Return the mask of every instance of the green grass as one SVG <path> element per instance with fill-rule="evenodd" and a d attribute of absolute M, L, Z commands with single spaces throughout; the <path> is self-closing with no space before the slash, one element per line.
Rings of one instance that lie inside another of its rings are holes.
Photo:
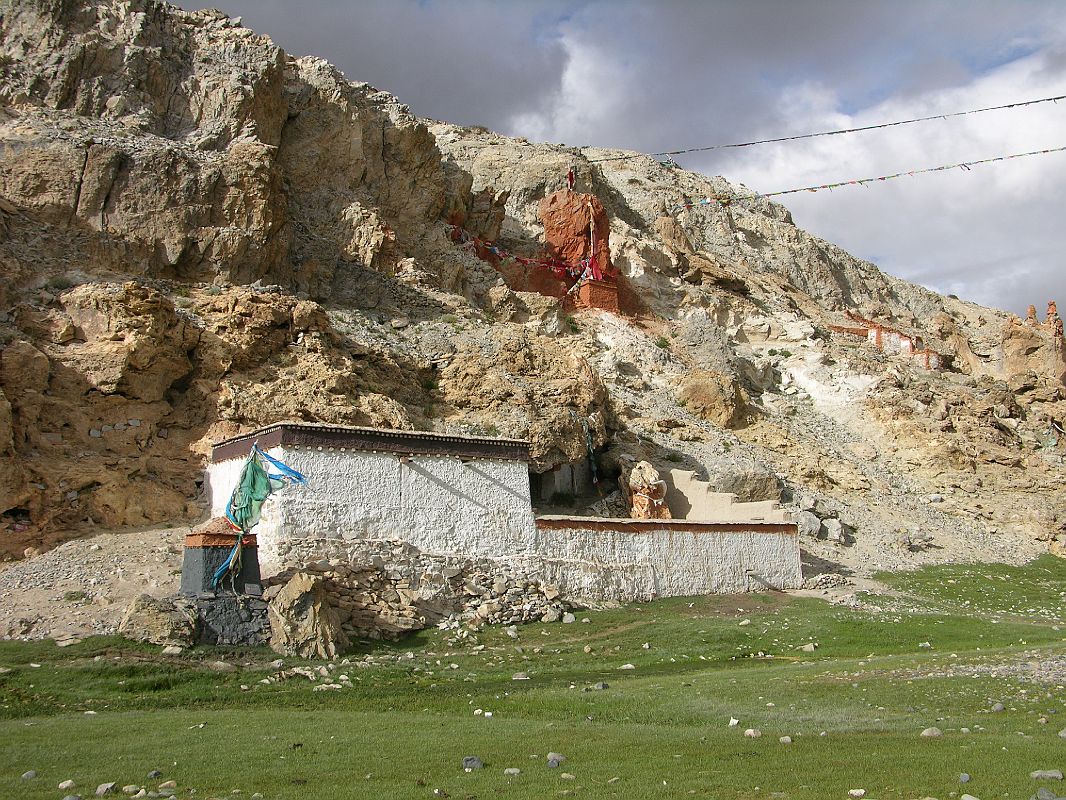
<path fill-rule="evenodd" d="M 576 624 L 524 625 L 517 640 L 494 628 L 457 644 L 435 629 L 397 645 L 365 647 L 332 673 L 350 675 L 352 688 L 315 693 L 306 677 L 266 686 L 257 682 L 270 673 L 270 651 L 199 649 L 167 658 L 156 648 L 103 637 L 60 649 L 50 642 L 0 642 L 0 718 L 0 798 L 58 799 L 57 783 L 71 777 L 85 796 L 103 781 L 141 784 L 154 767 L 178 782 L 181 798 L 229 797 L 233 788 L 274 798 L 431 798 L 437 788 L 456 798 L 620 797 L 822 800 L 860 787 L 879 800 L 958 795 L 1028 797 L 1037 789 L 1029 771 L 1063 766 L 1066 698 L 1061 688 L 1024 682 L 1016 677 L 944 675 L 951 665 L 1005 664 L 1066 654 L 1065 632 L 1043 609 L 1061 609 L 1065 563 L 1043 559 L 1027 567 L 939 567 L 889 579 L 913 608 L 924 602 L 927 614 L 893 607 L 874 614 L 776 594 L 666 600 L 609 611 L 579 612 Z M 487 768 L 467 774 L 459 766 L 464 755 L 481 756 Z M 238 672 L 214 673 L 207 664 L 221 657 L 241 667 Z M 559 770 L 547 769 L 544 756 L 553 749 L 569 757 Z M 945 732 L 941 739 L 920 739 L 920 730 L 935 725 Z M 974 775 L 964 790 L 956 781 L 961 771 Z M 795 649 L 812 640 L 820 645 L 813 654 Z M 758 740 L 742 736 L 748 726 L 764 732 Z M 34 782 L 18 778 L 28 768 L 40 773 Z M 995 700 L 1008 706 L 1002 714 L 988 712 Z M 507 766 L 523 770 L 515 779 L 502 775 Z M 511 680 L 521 670 L 530 681 Z"/>

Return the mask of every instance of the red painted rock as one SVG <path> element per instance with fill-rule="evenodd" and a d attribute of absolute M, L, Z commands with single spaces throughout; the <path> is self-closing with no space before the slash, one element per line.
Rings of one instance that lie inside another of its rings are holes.
<path fill-rule="evenodd" d="M 600 202 L 594 195 L 561 190 L 542 199 L 538 208 L 538 215 L 545 228 L 545 243 L 549 255 L 574 266 L 595 253 L 600 269 L 612 274 L 609 243 L 610 228 L 608 215 Z"/>

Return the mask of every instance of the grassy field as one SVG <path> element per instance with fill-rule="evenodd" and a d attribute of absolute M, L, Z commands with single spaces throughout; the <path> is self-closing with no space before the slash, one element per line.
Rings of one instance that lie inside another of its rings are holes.
<path fill-rule="evenodd" d="M 84 797 L 105 780 L 154 788 L 160 780 L 176 780 L 181 799 L 262 795 L 267 799 L 616 797 L 621 798 L 846 798 L 849 789 L 864 788 L 868 798 L 1030 797 L 1042 784 L 1066 794 L 1063 783 L 1041 784 L 1029 778 L 1030 770 L 1066 768 L 1066 688 L 1062 686 L 1066 645 L 1066 562 L 1047 557 L 1021 569 L 987 565 L 944 567 L 883 578 L 892 588 L 862 611 L 778 594 L 668 600 L 609 611 L 579 613 L 576 623 L 524 626 L 517 641 L 495 628 L 456 645 L 435 629 L 399 645 L 368 648 L 335 665 L 330 681 L 347 674 L 351 688 L 319 692 L 305 676 L 266 686 L 272 652 L 199 649 L 167 658 L 156 648 L 109 639 L 91 640 L 61 649 L 51 643 L 0 642 L 0 727 L 0 798 L 61 799 L 58 782 L 73 778 Z M 1058 683 L 1026 680 L 1027 664 L 1058 661 Z M 481 757 L 486 767 L 466 774 L 460 763 L 467 754 Z M 568 757 L 557 770 L 545 764 L 550 750 Z M 220 657 L 240 668 L 227 673 L 209 668 Z M 944 731 L 938 739 L 918 735 L 932 725 Z M 26 782 L 18 776 L 32 768 L 39 776 Z M 155 782 L 145 778 L 152 768 L 164 772 Z M 745 738 L 747 727 L 761 730 L 760 738 Z M 814 653 L 797 649 L 814 641 Z"/>

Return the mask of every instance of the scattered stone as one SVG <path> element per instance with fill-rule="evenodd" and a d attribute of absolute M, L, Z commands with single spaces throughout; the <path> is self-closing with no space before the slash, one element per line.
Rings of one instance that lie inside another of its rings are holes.
<path fill-rule="evenodd" d="M 609 688 L 609 683 L 600 681 L 594 684 L 592 688 L 597 691 L 601 691 L 605 690 Z"/>
<path fill-rule="evenodd" d="M 635 665 L 632 664 L 632 663 L 628 663 L 623 665 L 618 668 L 620 670 L 632 670 L 636 669 Z"/>
<path fill-rule="evenodd" d="M 218 660 L 208 664 L 209 669 L 213 671 L 222 673 L 227 672 L 234 672 L 238 669 L 236 665 L 224 661 Z"/>
<path fill-rule="evenodd" d="M 992 705 L 990 710 L 994 713 L 1004 712 L 1005 708 L 1004 704 L 1000 702 L 997 702 Z"/>
<path fill-rule="evenodd" d="M 576 617 L 572 612 L 567 612 L 562 615 L 562 622 L 565 624 L 570 624 L 576 622 Z"/>
<path fill-rule="evenodd" d="M 481 759 L 476 756 L 467 756 L 462 759 L 462 766 L 465 771 L 469 772 L 475 770 L 482 769 L 484 765 Z"/>
<path fill-rule="evenodd" d="M 141 787 L 137 785 L 131 785 L 133 784 L 122 787 L 122 793 L 129 795 L 134 795 L 141 791 Z"/>
<path fill-rule="evenodd" d="M 1063 780 L 1063 772 L 1058 769 L 1051 769 L 1047 770 L 1037 770 L 1030 773 L 1030 778 L 1034 780 Z"/>
<path fill-rule="evenodd" d="M 850 789 L 848 792 L 848 796 L 857 800 L 864 797 L 866 793 L 866 789 L 859 788 L 857 789 Z"/>
<path fill-rule="evenodd" d="M 739 725 L 739 719 L 732 717 L 731 717 L 728 724 L 729 727 L 735 727 Z"/>
<path fill-rule="evenodd" d="M 153 769 L 147 774 L 147 778 L 153 780 L 162 777 L 163 773 L 157 769 Z"/>
<path fill-rule="evenodd" d="M 25 772 L 20 776 L 24 780 L 31 780 L 37 778 L 37 772 L 34 770 L 30 770 Z"/>
<path fill-rule="evenodd" d="M 183 651 L 183 647 L 176 645 L 169 645 L 164 647 L 162 651 L 163 655 L 173 656 L 180 655 Z"/>
<path fill-rule="evenodd" d="M 817 649 L 818 645 L 813 642 L 795 648 L 803 652 L 812 653 Z"/>
<path fill-rule="evenodd" d="M 521 774 L 521 770 L 519 768 L 515 768 L 507 768 L 502 771 L 505 776 L 517 776 Z"/>
<path fill-rule="evenodd" d="M 753 728 L 749 728 L 744 731 L 744 736 L 750 738 L 760 738 L 762 735 L 761 730 Z"/>
<path fill-rule="evenodd" d="M 516 672 L 512 677 L 512 681 L 525 681 L 530 679 L 528 674 L 524 672 Z"/>
<path fill-rule="evenodd" d="M 935 727 L 930 727 L 925 729 L 920 733 L 921 737 L 930 738 L 935 738 L 942 737 L 943 733 L 939 728 Z"/>
<path fill-rule="evenodd" d="M 553 752 L 549 752 L 547 755 L 547 763 L 549 768 L 557 768 L 560 764 L 566 760 L 565 755 Z"/>
<path fill-rule="evenodd" d="M 516 639 L 520 636 L 516 625 L 512 625 L 505 628 L 504 631 L 510 638 Z"/>
<path fill-rule="evenodd" d="M 792 738 L 786 735 L 779 738 L 779 743 L 787 745 L 792 743 Z"/>
<path fill-rule="evenodd" d="M 81 796 L 79 795 L 68 795 L 64 796 L 63 800 L 82 800 Z"/>
<path fill-rule="evenodd" d="M 563 772 L 560 776 L 561 779 L 568 780 L 573 780 L 577 777 L 571 773 Z"/>
<path fill-rule="evenodd" d="M 115 793 L 116 782 L 107 782 L 99 785 L 95 792 L 95 796 L 100 797 Z"/>
<path fill-rule="evenodd" d="M 1033 800 L 1059 800 L 1057 793 L 1045 787 L 1039 787 Z"/>
<path fill-rule="evenodd" d="M 960 800 L 978 800 L 980 799 L 972 795 L 965 793 L 961 796 Z"/>
<path fill-rule="evenodd" d="M 964 784 L 970 782 L 971 776 L 967 773 L 961 773 L 959 777 L 959 782 Z"/>
<path fill-rule="evenodd" d="M 749 619 L 745 619 L 738 623 L 738 625 L 742 627 L 751 625 L 751 620 Z"/>
<path fill-rule="evenodd" d="M 175 780 L 169 780 L 159 784 L 158 789 L 163 790 L 176 789 L 177 785 Z"/>
<path fill-rule="evenodd" d="M 68 779 L 60 783 L 57 788 L 64 791 L 69 790 L 75 788 L 76 784 L 73 780 Z"/>

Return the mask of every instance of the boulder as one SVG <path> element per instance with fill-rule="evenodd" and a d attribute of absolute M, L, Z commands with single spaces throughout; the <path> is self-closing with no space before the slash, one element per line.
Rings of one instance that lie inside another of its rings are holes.
<path fill-rule="evenodd" d="M 298 571 L 270 602 L 268 612 L 271 630 L 270 646 L 276 653 L 305 658 L 333 658 L 348 648 L 349 640 L 342 629 L 339 616 L 329 604 L 322 578 Z"/>
<path fill-rule="evenodd" d="M 679 387 L 678 398 L 680 403 L 693 413 L 719 427 L 729 429 L 743 428 L 748 410 L 748 400 L 746 394 L 737 381 L 721 373 L 704 370 L 692 370 L 682 381 Z"/>
<path fill-rule="evenodd" d="M 775 473 L 763 467 L 757 466 L 729 468 L 718 471 L 709 467 L 711 488 L 717 492 L 726 492 L 736 494 L 738 502 L 749 502 L 769 500 L 780 501 L 782 492 L 781 482 Z"/>
<path fill-rule="evenodd" d="M 171 597 L 158 599 L 146 594 L 142 594 L 135 598 L 126 609 L 118 629 L 120 634 L 129 639 L 167 646 L 172 645 L 190 646 L 196 639 L 196 616 L 181 598 Z"/>

